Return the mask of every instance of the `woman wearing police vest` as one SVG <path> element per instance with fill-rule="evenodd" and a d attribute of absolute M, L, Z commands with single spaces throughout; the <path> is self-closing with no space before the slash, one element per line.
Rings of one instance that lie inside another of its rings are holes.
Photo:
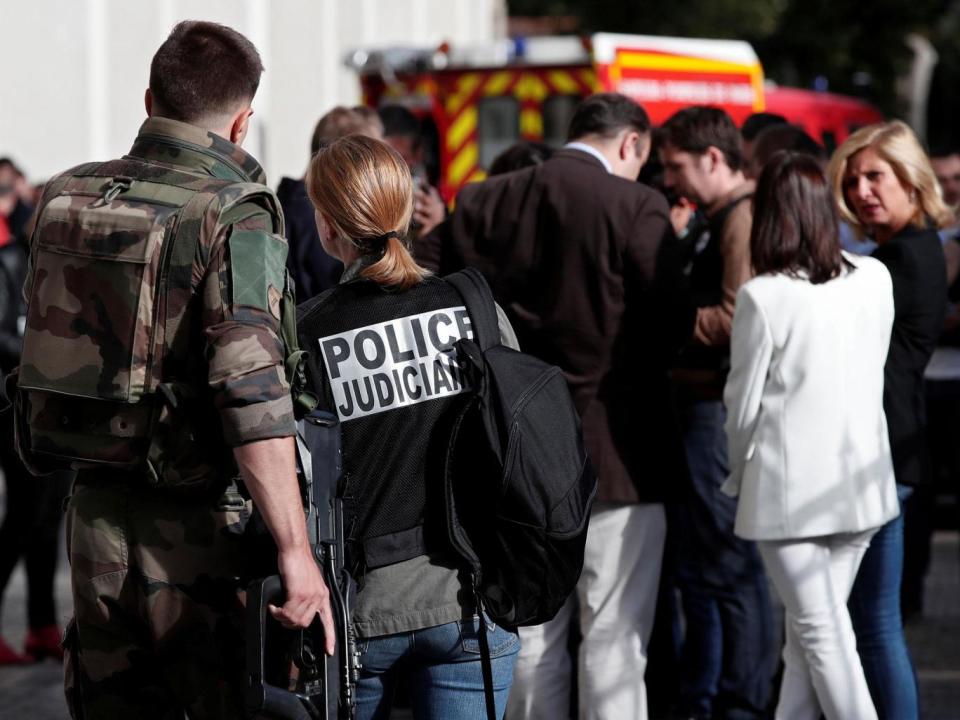
<path fill-rule="evenodd" d="M 311 162 L 306 181 L 324 251 L 344 262 L 345 270 L 339 285 L 300 306 L 298 326 L 301 346 L 309 351 L 308 373 L 323 408 L 336 413 L 341 421 L 343 457 L 342 490 L 348 566 L 360 585 L 353 616 L 359 640 L 362 667 L 357 693 L 358 719 L 388 717 L 399 666 L 404 665 L 415 718 L 486 718 L 476 617 L 467 579 L 447 546 L 443 526 L 442 469 L 451 413 L 468 388 L 454 356 L 453 342 L 471 335 L 471 320 L 456 290 L 415 263 L 404 241 L 412 213 L 412 178 L 399 154 L 383 142 L 360 136 L 347 136 L 320 150 Z M 488 622 L 497 715 L 503 715 L 519 644 L 516 634 Z"/>

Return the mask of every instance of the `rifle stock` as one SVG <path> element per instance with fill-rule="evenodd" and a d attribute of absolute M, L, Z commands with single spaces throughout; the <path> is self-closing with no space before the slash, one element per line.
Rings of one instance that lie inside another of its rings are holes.
<path fill-rule="evenodd" d="M 271 720 L 349 720 L 355 716 L 355 687 L 359 672 L 358 652 L 350 616 L 354 582 L 344 567 L 344 542 L 342 504 L 337 492 L 340 475 L 340 427 L 335 415 L 315 410 L 298 423 L 298 469 L 309 537 L 329 591 L 335 628 L 335 661 L 325 655 L 323 630 L 318 620 L 294 638 L 293 660 L 299 671 L 295 692 L 269 683 L 267 675 L 268 634 L 290 633 L 274 621 L 267 611 L 268 604 L 282 605 L 284 595 L 280 578 L 276 575 L 253 581 L 248 590 L 247 617 L 247 709 L 250 717 Z"/>

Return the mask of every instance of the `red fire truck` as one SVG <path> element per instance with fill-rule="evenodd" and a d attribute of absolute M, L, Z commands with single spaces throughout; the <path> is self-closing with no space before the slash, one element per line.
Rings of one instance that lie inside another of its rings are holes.
<path fill-rule="evenodd" d="M 464 184 L 484 177 L 485 169 L 500 152 L 522 138 L 561 145 L 574 108 L 584 96 L 601 91 L 621 92 L 643 105 L 656 126 L 682 107 L 700 104 L 722 107 L 739 123 L 755 111 L 779 112 L 831 149 L 857 127 L 883 119 L 878 110 L 857 99 L 825 93 L 768 86 L 753 48 L 744 41 L 697 39 L 599 33 L 588 38 L 552 37 L 497 43 L 482 47 L 425 49 L 399 48 L 354 51 L 347 62 L 359 71 L 364 103 L 373 107 L 396 103 L 410 107 L 435 134 L 441 193 L 449 202 Z"/>

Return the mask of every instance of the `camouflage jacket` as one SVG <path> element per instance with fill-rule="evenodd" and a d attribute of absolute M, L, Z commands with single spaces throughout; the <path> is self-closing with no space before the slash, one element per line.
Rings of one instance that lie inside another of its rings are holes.
<path fill-rule="evenodd" d="M 282 295 L 286 280 L 285 265 L 286 252 L 282 216 L 267 187 L 263 195 L 246 198 L 238 187 L 235 204 L 230 204 L 232 186 L 204 209 L 192 266 L 177 268 L 183 284 L 154 300 L 165 305 L 165 318 L 175 317 L 182 330 L 176 342 L 186 342 L 188 367 L 175 370 L 176 379 L 193 387 L 192 394 L 200 400 L 195 425 L 220 424 L 221 433 L 204 433 L 204 440 L 231 447 L 255 440 L 294 435 L 295 427 L 289 386 L 284 371 L 285 351 L 279 336 Z M 202 128 L 155 116 L 145 121 L 128 156 L 107 164 L 112 175 L 148 179 L 182 196 L 184 190 L 206 191 L 204 177 L 250 184 L 264 184 L 265 175 L 259 164 L 239 147 Z M 56 316 L 50 312 L 28 316 L 28 328 L 66 339 L 74 329 L 49 328 Z M 123 387 L 134 387 L 136 381 L 147 392 L 146 382 L 164 382 L 175 362 L 164 362 L 157 378 L 121 378 Z M 43 228 L 50 196 L 42 199 L 38 229 Z M 77 353 L 85 352 L 90 340 L 81 336 L 74 343 Z M 169 354 L 169 349 L 153 344 L 154 352 Z M 28 369 L 26 358 L 21 369 L 21 380 Z M 30 298 L 30 278 L 23 292 Z M 31 262 L 36 258 L 37 248 L 32 247 Z M 164 332 L 149 335 L 164 339 Z M 47 186 L 56 188 L 56 177 Z"/>

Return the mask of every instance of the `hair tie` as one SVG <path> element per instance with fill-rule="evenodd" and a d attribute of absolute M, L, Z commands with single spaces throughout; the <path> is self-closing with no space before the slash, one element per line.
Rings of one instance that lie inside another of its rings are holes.
<path fill-rule="evenodd" d="M 366 253 L 373 253 L 378 252 L 382 255 L 386 248 L 387 240 L 393 237 L 399 238 L 400 234 L 396 230 L 392 230 L 381 235 L 375 235 L 371 237 L 359 238 L 353 241 L 356 246 Z"/>

